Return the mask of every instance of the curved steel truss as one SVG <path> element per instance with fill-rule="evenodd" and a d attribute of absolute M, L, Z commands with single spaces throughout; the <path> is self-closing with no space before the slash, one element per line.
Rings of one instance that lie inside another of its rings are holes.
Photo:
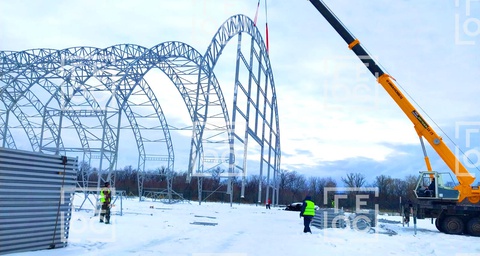
<path fill-rule="evenodd" d="M 143 190 L 143 174 L 154 160 L 166 162 L 166 170 L 175 171 L 175 162 L 188 163 L 187 182 L 193 177 L 198 177 L 200 191 L 203 178 L 211 176 L 211 170 L 221 168 L 227 171 L 222 174 L 228 181 L 228 191 L 232 196 L 231 185 L 232 177 L 240 177 L 244 183 L 246 175 L 258 170 L 261 180 L 258 189 L 258 201 L 272 197 L 275 204 L 278 194 L 276 176 L 280 166 L 280 139 L 278 110 L 273 75 L 267 51 L 260 33 L 248 17 L 241 15 L 231 17 L 220 27 L 203 55 L 192 47 L 182 42 L 165 42 L 150 48 L 129 44 L 116 45 L 103 49 L 91 47 L 74 47 L 61 50 L 49 49 L 36 49 L 21 51 L 0 51 L 0 146 L 7 148 L 21 148 L 44 153 L 75 155 L 99 172 L 97 186 L 103 181 L 114 181 L 113 172 L 119 160 L 136 153 L 140 196 Z M 182 128 L 169 125 L 157 96 L 165 82 L 147 78 L 151 72 L 162 72 L 175 87 L 182 99 L 190 118 L 190 124 Z M 186 148 L 191 154 L 175 154 L 171 132 L 175 130 L 190 131 L 190 145 L 175 144 L 176 148 Z M 235 58 L 229 69 L 217 66 L 223 52 L 230 41 L 237 46 L 234 50 Z M 126 133 L 133 135 L 135 145 L 130 152 L 119 152 L 119 146 L 122 136 Z M 230 76 L 223 85 L 214 73 Z M 88 173 L 84 173 L 80 186 L 87 187 Z M 264 194 L 261 189 L 265 184 L 268 188 Z M 242 184 L 241 197 L 246 192 Z M 223 97 L 226 90 L 230 95 Z"/>

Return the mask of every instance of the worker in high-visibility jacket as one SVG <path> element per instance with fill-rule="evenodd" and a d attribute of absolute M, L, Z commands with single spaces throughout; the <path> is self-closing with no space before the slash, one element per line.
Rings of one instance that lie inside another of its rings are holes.
<path fill-rule="evenodd" d="M 315 215 L 315 203 L 313 202 L 311 197 L 307 195 L 304 200 L 303 203 L 300 214 L 301 215 L 299 216 L 304 218 L 304 228 L 303 232 L 306 233 L 312 233 L 310 228 L 310 224 L 312 220 Z"/>
<path fill-rule="evenodd" d="M 111 198 L 110 182 L 105 182 L 103 187 L 100 193 L 100 202 L 102 203 L 100 217 L 100 221 L 101 223 L 110 224 L 110 218 Z"/>

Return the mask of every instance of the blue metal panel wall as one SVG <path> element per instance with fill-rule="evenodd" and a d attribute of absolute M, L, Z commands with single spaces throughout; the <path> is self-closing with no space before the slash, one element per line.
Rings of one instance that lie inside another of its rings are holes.
<path fill-rule="evenodd" d="M 67 245 L 72 207 L 72 202 L 76 184 L 78 160 L 73 158 L 10 149 L 0 148 L 0 254 L 63 247 Z"/>

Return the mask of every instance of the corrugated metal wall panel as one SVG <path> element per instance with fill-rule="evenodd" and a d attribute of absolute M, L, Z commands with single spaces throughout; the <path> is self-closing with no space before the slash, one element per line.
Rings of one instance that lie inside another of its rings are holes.
<path fill-rule="evenodd" d="M 76 158 L 67 157 L 65 163 L 60 155 L 47 155 L 39 153 L 0 148 L 0 254 L 25 251 L 65 247 L 67 245 L 72 209 L 72 204 L 76 183 L 78 163 Z"/>

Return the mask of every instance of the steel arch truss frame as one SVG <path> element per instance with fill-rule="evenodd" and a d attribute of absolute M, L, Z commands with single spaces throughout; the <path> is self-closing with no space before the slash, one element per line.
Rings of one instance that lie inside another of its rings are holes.
<path fill-rule="evenodd" d="M 147 95 L 149 100 L 153 106 L 161 106 L 152 91 L 146 91 L 145 85 L 142 79 L 147 73 L 153 69 L 158 69 L 166 75 L 178 90 L 186 106 L 190 116 L 194 116 L 192 102 L 196 101 L 192 97 L 192 84 L 196 87 L 196 80 L 194 84 L 184 76 L 191 76 L 192 72 L 195 76 L 198 69 L 197 63 L 202 56 L 192 47 L 181 42 L 171 41 L 159 44 L 151 48 L 138 58 L 133 61 L 125 71 L 123 76 L 116 85 L 118 94 L 125 98 L 127 102 L 131 95 L 136 94 L 141 91 Z M 167 167 L 167 171 L 173 171 L 174 167 L 173 163 L 174 157 L 174 153 L 168 126 L 164 117 L 160 118 L 163 127 L 168 148 L 173 150 L 167 156 L 171 163 Z M 139 177 L 139 193 L 142 194 L 143 188 L 143 177 Z M 146 158 L 155 158 L 159 156 L 151 156 Z"/>
<path fill-rule="evenodd" d="M 80 117 L 87 115 L 86 111 L 82 113 L 77 113 L 72 102 L 72 98 L 76 96 L 81 96 L 82 98 L 94 112 L 100 113 L 100 106 L 88 90 L 79 90 L 86 77 L 90 76 L 85 64 L 66 69 L 65 59 L 69 59 L 88 58 L 95 50 L 83 47 L 76 47 L 58 51 L 54 51 L 40 58 L 34 59 L 21 70 L 16 77 L 6 83 L 9 85 L 5 91 L 12 89 L 14 95 L 11 106 L 14 107 L 29 94 L 32 93 L 32 87 L 39 86 L 50 94 L 50 98 L 46 97 L 45 104 L 42 108 L 38 110 L 40 116 L 55 116 L 59 117 L 58 134 L 63 127 L 61 123 L 64 116 L 72 122 L 73 127 L 77 130 L 82 146 L 82 150 L 91 152 L 92 149 L 89 144 L 88 129 L 83 127 Z M 39 148 L 38 151 L 54 151 L 57 155 L 60 151 L 71 150 L 73 149 L 60 148 L 59 140 L 52 138 L 56 146 L 52 148 Z M 100 115 L 93 115 L 89 114 L 97 118 L 101 124 L 104 118 Z M 113 142 L 112 130 L 109 129 L 110 133 L 109 140 L 109 146 Z M 105 146 L 97 150 L 101 151 L 104 147 L 108 151 L 112 152 L 111 147 Z M 80 74 L 86 73 L 88 75 L 77 75 Z M 46 123 L 45 117 L 42 124 Z M 76 82 L 79 86 L 73 86 Z M 48 104 L 56 104 L 52 107 Z M 41 133 L 42 138 L 47 139 Z M 37 148 L 33 148 L 35 152 Z"/>
<path fill-rule="evenodd" d="M 204 56 L 202 67 L 209 72 L 203 77 L 199 77 L 199 81 L 205 80 L 210 81 L 214 73 L 214 69 L 224 48 L 231 39 L 238 35 L 237 50 L 232 117 L 230 125 L 229 139 L 230 143 L 229 176 L 242 176 L 241 198 L 245 192 L 245 179 L 247 175 L 249 140 L 253 140 L 259 148 L 260 161 L 259 172 L 260 180 L 257 193 L 257 201 L 261 202 L 264 170 L 266 173 L 266 180 L 267 190 L 265 194 L 265 200 L 272 198 L 275 205 L 278 197 L 278 184 L 277 175 L 280 169 L 280 156 L 281 158 L 278 106 L 272 70 L 267 49 L 259 31 L 252 20 L 243 15 L 235 15 L 226 20 L 214 36 Z M 247 52 L 246 57 L 242 50 L 242 34 L 250 35 L 250 47 L 246 47 Z M 216 89 L 214 85 L 209 82 L 206 88 L 201 88 L 208 96 L 210 91 Z M 245 84 L 240 79 L 242 67 L 248 75 Z M 199 155 L 203 157 L 203 149 L 192 144 L 192 148 L 199 153 L 191 155 Z M 238 130 L 236 125 L 241 119 L 246 128 Z M 238 104 L 241 96 L 245 97 L 245 105 Z M 243 156 L 241 163 L 235 162 L 239 155 Z M 199 107 L 196 112 L 200 117 L 203 111 Z M 239 150 L 236 146 L 236 142 L 244 147 Z M 200 166 L 198 170 L 202 173 L 204 167 Z M 190 171 L 195 171 L 193 162 Z M 273 181 L 269 180 L 272 174 Z M 256 64 L 257 70 L 253 69 Z M 270 188 L 273 189 L 270 195 Z M 200 133 L 199 137 L 204 136 Z M 202 143 L 203 148 L 206 145 Z"/>
<path fill-rule="evenodd" d="M 105 181 L 110 179 L 119 155 L 118 148 L 121 130 L 127 128 L 132 130 L 138 149 L 138 170 L 143 174 L 146 161 L 162 159 L 167 161 L 168 169 L 173 171 L 175 158 L 169 126 L 153 90 L 144 77 L 150 70 L 157 69 L 163 72 L 176 87 L 183 100 L 192 121 L 192 133 L 187 181 L 194 175 L 200 177 L 209 176 L 210 168 L 205 168 L 205 161 L 228 165 L 228 177 L 246 175 L 248 140 L 253 140 L 260 148 L 260 177 L 266 171 L 268 184 L 272 171 L 274 180 L 280 165 L 280 147 L 277 103 L 272 71 L 263 39 L 251 20 L 242 14 L 231 17 L 220 27 L 204 55 L 185 43 L 179 42 L 165 42 L 150 48 L 128 44 L 117 45 L 102 49 L 91 47 L 73 47 L 62 50 L 46 49 L 36 49 L 16 52 L 10 51 L 0 51 L 0 98 L 5 109 L 0 110 L 0 139 L 2 147 L 18 148 L 10 128 L 24 128 L 33 151 L 63 153 L 81 150 L 89 164 L 95 153 L 99 153 L 100 164 L 99 170 L 108 172 L 107 178 L 101 178 Z M 249 99 L 244 107 L 236 103 L 239 95 L 235 93 L 232 111 L 230 115 L 219 83 L 214 73 L 215 66 L 225 46 L 236 35 L 240 44 L 244 33 L 251 37 L 251 45 L 246 55 L 240 47 L 237 52 L 235 91 L 240 92 Z M 81 149 L 72 147 L 62 136 L 62 129 L 74 128 L 81 144 Z M 146 152 L 145 143 L 152 141 L 163 144 L 167 154 L 161 155 Z M 149 129 L 162 129 L 162 135 L 156 138 L 147 138 L 141 133 Z M 144 118 L 154 118 L 159 124 L 148 128 L 140 122 Z M 235 143 L 241 144 L 242 163 L 236 163 Z M 239 78 L 242 67 L 247 70 L 246 84 Z M 235 126 L 236 121 L 243 119 L 246 124 L 244 131 Z M 18 121 L 18 127 L 11 127 L 12 114 Z M 121 116 L 127 117 L 128 126 L 122 126 Z M 143 188 L 143 178 L 139 177 L 140 198 Z M 139 96 L 146 98 L 142 103 L 131 99 Z M 148 113 L 138 110 L 145 105 L 149 107 Z M 86 118 L 96 118 L 96 124 L 92 125 Z M 98 98 L 101 93 L 110 95 L 103 99 Z M 99 134 L 92 134 L 93 129 L 101 130 Z M 222 150 L 221 154 L 211 154 L 216 150 Z M 105 170 L 102 165 L 104 159 L 107 163 Z M 261 183 L 258 192 L 260 202 Z M 65 120 L 69 120 L 70 125 L 65 125 Z M 38 87 L 44 90 L 38 94 Z M 242 197 L 245 190 L 242 185 Z"/>

